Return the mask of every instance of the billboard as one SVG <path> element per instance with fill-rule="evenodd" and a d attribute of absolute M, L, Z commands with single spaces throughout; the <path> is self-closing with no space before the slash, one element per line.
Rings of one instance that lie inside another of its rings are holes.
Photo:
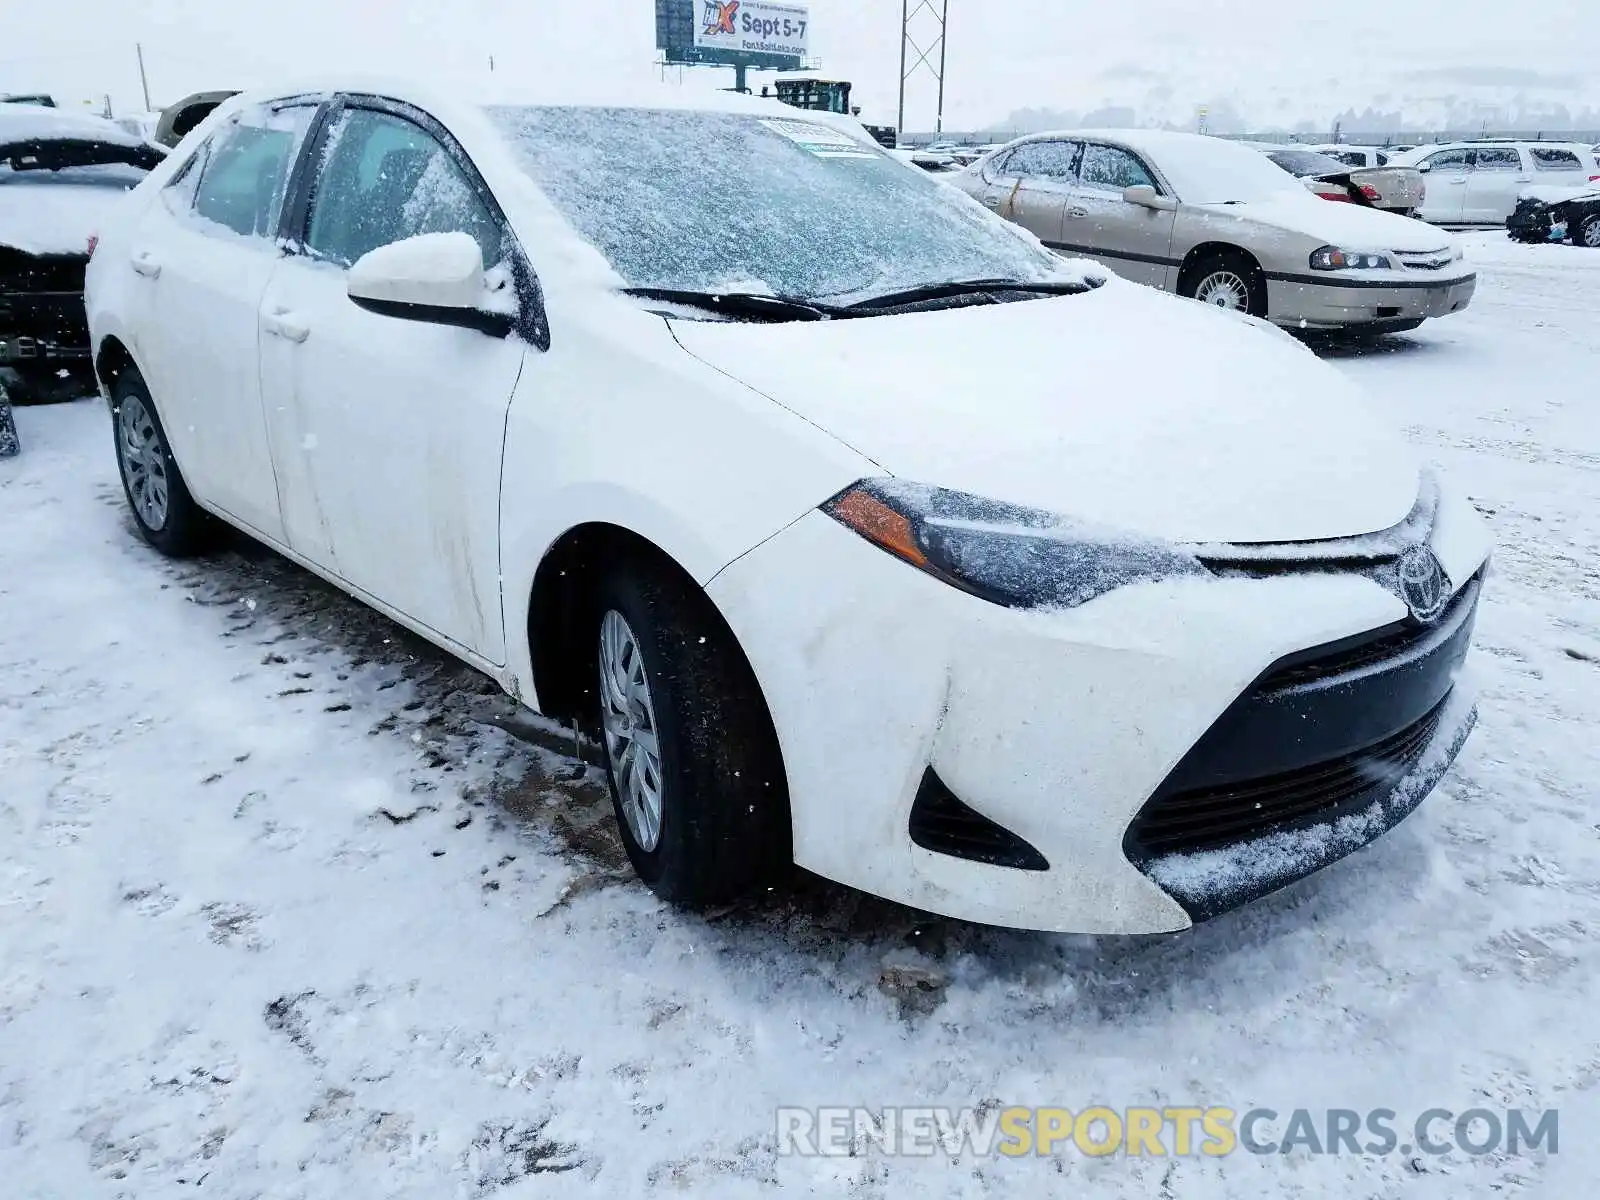
<path fill-rule="evenodd" d="M 702 50 L 721 50 L 744 54 L 778 55 L 803 59 L 808 54 L 809 13 L 806 7 L 791 3 L 780 3 L 773 0 L 696 0 L 699 11 L 694 28 L 694 45 Z"/>
<path fill-rule="evenodd" d="M 765 70 L 791 71 L 803 69 L 810 30 L 809 15 L 804 5 L 768 0 L 656 0 L 657 45 L 666 63 L 678 65 L 723 65 Z M 787 50 L 766 49 L 775 46 L 792 48 Z"/>

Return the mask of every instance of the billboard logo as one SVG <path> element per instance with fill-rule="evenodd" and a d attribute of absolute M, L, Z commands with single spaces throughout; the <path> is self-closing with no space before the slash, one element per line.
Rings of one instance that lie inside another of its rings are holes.
<path fill-rule="evenodd" d="M 730 35 L 736 35 L 735 18 L 741 6 L 741 0 L 704 0 L 704 36 Z"/>

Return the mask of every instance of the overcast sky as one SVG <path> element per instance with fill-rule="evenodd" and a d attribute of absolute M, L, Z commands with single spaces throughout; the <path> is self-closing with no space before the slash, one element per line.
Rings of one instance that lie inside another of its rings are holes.
<path fill-rule="evenodd" d="M 1018 109 L 1039 108 L 1075 113 L 1113 105 L 1132 109 L 1140 121 L 1189 120 L 1198 104 L 1241 113 L 1258 126 L 1329 120 L 1344 108 L 1401 110 L 1421 121 L 1451 105 L 1600 108 L 1600 4 L 1593 0 L 1542 0 L 1516 19 L 1514 5 L 1426 0 L 1338 0 L 1313 6 L 1281 0 L 951 0 L 946 125 L 958 128 L 999 124 Z M 588 75 L 649 78 L 654 57 L 654 0 L 78 0 L 0 0 L 0 91 L 47 89 L 72 102 L 109 91 L 119 112 L 141 106 L 133 43 L 142 41 L 156 105 L 201 88 L 267 84 L 279 78 L 343 68 L 456 83 L 487 95 L 508 78 Z M 811 0 L 815 52 L 826 75 L 853 80 L 867 121 L 894 123 L 901 0 Z M 908 128 L 931 129 L 934 113 L 932 82 L 923 80 L 910 93 Z M 732 74 L 700 69 L 689 73 L 700 87 Z M 934 32 L 924 20 L 917 33 L 926 44 Z"/>

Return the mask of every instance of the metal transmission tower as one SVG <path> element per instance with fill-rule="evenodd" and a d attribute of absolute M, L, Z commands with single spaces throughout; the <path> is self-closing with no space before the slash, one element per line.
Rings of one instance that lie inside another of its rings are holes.
<path fill-rule="evenodd" d="M 898 132 L 903 135 L 905 128 L 906 85 L 908 79 L 924 67 L 937 80 L 938 98 L 936 130 L 942 133 L 948 13 L 949 0 L 920 0 L 902 0 L 902 25 Z M 925 51 L 912 36 L 912 21 L 921 19 L 924 10 L 929 16 L 921 21 L 927 33 L 937 32 Z M 917 56 L 908 66 L 908 50 Z M 937 52 L 937 67 L 932 61 Z"/>

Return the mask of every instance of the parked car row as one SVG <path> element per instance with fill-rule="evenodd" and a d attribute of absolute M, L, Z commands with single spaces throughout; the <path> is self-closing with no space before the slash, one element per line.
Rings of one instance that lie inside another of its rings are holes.
<path fill-rule="evenodd" d="M 1126 933 L 1176 930 L 1282 886 L 1371 841 L 1414 809 L 1451 763 L 1475 718 L 1454 680 L 1470 642 L 1490 542 L 1466 498 L 1422 472 L 1401 438 L 1364 410 L 1341 374 L 1260 320 L 1388 329 L 1466 304 L 1474 283 L 1445 236 L 1413 220 L 1319 199 L 1255 151 L 1186 135 L 1082 133 L 1033 138 L 994 152 L 950 185 L 889 158 L 849 120 L 726 94 L 480 109 L 409 86 L 236 96 L 200 124 L 101 227 L 86 291 L 94 368 L 111 405 L 114 448 L 135 526 L 163 554 L 199 553 L 221 521 L 246 532 L 477 667 L 533 708 L 590 730 L 602 746 L 623 844 L 640 878 L 677 903 L 720 903 L 769 886 L 791 865 L 936 913 L 1030 928 Z M 1212 307 L 1134 285 L 1064 249 Z"/>

